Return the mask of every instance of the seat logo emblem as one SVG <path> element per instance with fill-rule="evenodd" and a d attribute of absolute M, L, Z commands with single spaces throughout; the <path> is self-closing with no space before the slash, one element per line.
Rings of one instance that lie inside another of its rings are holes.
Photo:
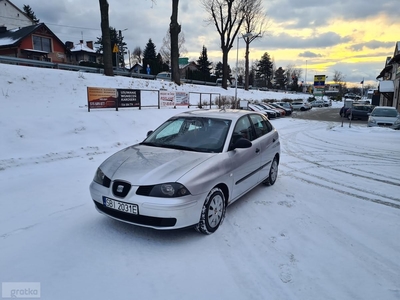
<path fill-rule="evenodd" d="M 124 186 L 122 185 L 118 185 L 117 190 L 118 193 L 122 193 L 124 188 Z"/>

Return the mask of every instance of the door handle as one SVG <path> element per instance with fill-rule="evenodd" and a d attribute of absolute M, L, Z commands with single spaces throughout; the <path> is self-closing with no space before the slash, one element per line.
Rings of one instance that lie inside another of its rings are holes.
<path fill-rule="evenodd" d="M 258 148 L 256 148 L 255 152 L 258 153 L 260 152 L 260 149 Z"/>

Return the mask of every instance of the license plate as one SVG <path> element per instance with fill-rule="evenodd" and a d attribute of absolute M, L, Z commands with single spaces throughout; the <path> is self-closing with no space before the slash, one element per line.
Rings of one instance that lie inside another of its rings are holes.
<path fill-rule="evenodd" d="M 103 205 L 109 208 L 127 213 L 135 215 L 138 215 L 138 207 L 136 204 L 132 204 L 124 202 L 123 202 L 113 199 L 107 197 L 103 197 Z"/>

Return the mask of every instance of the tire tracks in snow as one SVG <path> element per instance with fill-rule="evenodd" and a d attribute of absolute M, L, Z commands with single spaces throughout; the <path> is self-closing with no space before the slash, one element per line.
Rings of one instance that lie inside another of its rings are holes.
<path fill-rule="evenodd" d="M 400 209 L 400 200 L 396 193 L 389 194 L 388 190 L 395 190 L 400 184 L 400 178 L 392 176 L 386 173 L 377 171 L 363 170 L 358 166 L 369 167 L 398 166 L 400 169 L 400 164 L 396 156 L 397 152 L 381 150 L 372 148 L 372 147 L 354 150 L 354 145 L 348 145 L 322 138 L 313 134 L 313 130 L 309 130 L 309 124 L 300 125 L 295 127 L 285 127 L 285 134 L 281 138 L 283 156 L 290 158 L 281 160 L 281 164 L 286 170 L 281 174 L 284 176 L 289 176 L 310 184 L 331 190 L 363 200 L 372 202 Z M 366 185 L 360 185 L 339 181 L 344 173 L 348 178 L 349 176 L 365 180 Z M 315 128 L 320 130 L 323 125 L 326 129 L 327 123 L 316 123 Z M 343 161 L 338 161 L 336 157 L 343 157 Z M 376 190 L 376 183 L 379 183 L 380 187 Z M 379 155 L 379 161 L 373 161 Z M 328 130 L 332 128 L 328 123 Z M 325 177 L 324 174 L 330 174 Z M 371 184 L 367 183 L 371 180 Z"/>

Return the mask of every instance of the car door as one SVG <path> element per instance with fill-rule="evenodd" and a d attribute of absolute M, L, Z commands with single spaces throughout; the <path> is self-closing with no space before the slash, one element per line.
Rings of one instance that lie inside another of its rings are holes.
<path fill-rule="evenodd" d="M 277 147 L 279 142 L 279 138 L 278 134 L 271 124 L 268 119 L 261 115 L 255 114 L 249 116 L 250 117 L 252 124 L 255 129 L 256 136 L 256 140 L 260 149 L 260 153 L 261 159 L 259 168 L 258 173 L 258 183 L 262 182 L 265 179 L 269 176 L 269 172 L 271 164 L 276 152 L 277 152 L 275 147 Z"/>
<path fill-rule="evenodd" d="M 240 138 L 246 138 L 252 142 L 252 146 L 249 148 L 229 150 L 228 155 L 229 155 L 230 173 L 233 179 L 232 186 L 232 194 L 230 199 L 234 200 L 246 192 L 257 184 L 259 180 L 259 171 L 261 160 L 261 155 L 260 157 L 261 150 L 259 144 L 260 144 L 255 135 L 254 129 L 248 116 L 246 115 L 240 118 L 235 125 L 230 143 L 231 146 Z"/>

